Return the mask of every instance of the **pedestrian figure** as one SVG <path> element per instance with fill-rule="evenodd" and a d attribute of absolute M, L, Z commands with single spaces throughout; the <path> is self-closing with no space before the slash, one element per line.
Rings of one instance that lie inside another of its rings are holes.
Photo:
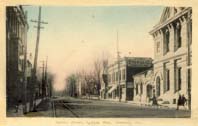
<path fill-rule="evenodd" d="M 16 113 L 18 113 L 19 107 L 22 101 L 20 100 L 18 100 L 17 103 L 16 107 L 15 105 Z"/>
<path fill-rule="evenodd" d="M 153 101 L 152 105 L 154 106 L 158 106 L 157 99 L 155 95 L 154 94 L 152 99 Z"/>
<path fill-rule="evenodd" d="M 179 105 L 180 107 L 183 103 L 182 102 L 182 97 L 180 93 L 179 96 L 179 97 L 177 101 L 177 110 L 179 110 Z"/>
<path fill-rule="evenodd" d="M 15 109 L 16 111 L 14 112 L 18 113 L 18 108 L 19 104 L 18 101 L 15 107 Z"/>
<path fill-rule="evenodd" d="M 182 104 L 182 106 L 184 107 L 184 109 L 187 101 L 187 100 L 184 95 L 183 93 L 181 100 Z"/>

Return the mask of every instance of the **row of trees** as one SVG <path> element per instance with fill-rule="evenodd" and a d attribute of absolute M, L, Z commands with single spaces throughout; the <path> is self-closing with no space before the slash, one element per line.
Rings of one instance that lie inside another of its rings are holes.
<path fill-rule="evenodd" d="M 90 70 L 80 70 L 77 72 L 70 75 L 66 78 L 66 94 L 73 97 L 77 97 L 86 96 L 89 98 L 93 95 L 98 97 L 100 94 L 100 90 L 103 82 L 102 75 L 104 74 L 104 70 L 107 68 L 108 64 L 108 58 L 104 58 L 98 58 L 93 61 L 93 65 L 89 67 L 93 68 Z"/>

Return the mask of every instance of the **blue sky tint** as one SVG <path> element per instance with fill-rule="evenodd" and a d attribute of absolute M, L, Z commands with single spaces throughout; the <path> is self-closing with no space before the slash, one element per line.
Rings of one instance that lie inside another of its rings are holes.
<path fill-rule="evenodd" d="M 100 57 L 105 54 L 105 57 L 107 54 L 111 61 L 115 60 L 116 56 L 116 29 L 119 33 L 119 44 L 120 48 L 121 56 L 128 56 L 130 51 L 132 56 L 153 57 L 153 41 L 152 36 L 148 33 L 159 20 L 163 9 L 163 7 L 159 6 L 63 6 L 42 6 L 42 20 L 46 21 L 50 24 L 42 25 L 46 28 L 41 31 L 41 35 L 39 51 L 39 60 L 43 60 L 47 55 L 49 58 L 49 65 L 50 69 L 53 73 L 57 75 L 55 86 L 56 90 L 62 90 L 65 84 L 64 80 L 66 76 L 81 69 L 87 69 L 96 57 Z M 36 29 L 32 27 L 37 24 L 30 22 L 30 19 L 38 19 L 38 6 L 28 6 L 23 8 L 28 11 L 28 19 L 30 27 L 28 33 L 28 51 L 34 53 L 36 38 Z"/>

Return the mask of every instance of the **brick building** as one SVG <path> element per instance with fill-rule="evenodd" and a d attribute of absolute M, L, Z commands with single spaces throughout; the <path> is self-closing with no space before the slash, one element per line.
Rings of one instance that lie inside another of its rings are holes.
<path fill-rule="evenodd" d="M 25 64 L 25 56 L 27 41 L 27 31 L 28 29 L 27 16 L 23 10 L 24 9 L 20 6 L 8 6 L 10 7 L 6 7 L 6 84 L 7 108 L 16 105 L 20 100 L 21 102 L 24 98 L 24 90 Z"/>
<path fill-rule="evenodd" d="M 154 39 L 154 62 L 153 60 L 154 68 L 154 83 L 156 91 L 155 93 L 158 98 L 163 100 L 164 102 L 172 104 L 176 104 L 177 99 L 179 94 L 184 94 L 190 102 L 191 78 L 191 68 L 192 62 L 191 64 L 192 50 L 192 21 L 191 17 L 192 13 L 192 8 L 188 7 L 165 7 L 162 14 L 159 22 L 153 29 L 150 33 Z"/>

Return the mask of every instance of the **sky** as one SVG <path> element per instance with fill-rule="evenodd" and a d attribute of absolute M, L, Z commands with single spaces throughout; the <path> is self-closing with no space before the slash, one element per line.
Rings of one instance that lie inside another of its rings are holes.
<path fill-rule="evenodd" d="M 105 56 L 109 57 L 109 61 L 112 62 L 116 59 L 116 51 L 117 31 L 118 33 L 119 49 L 121 57 L 127 56 L 138 57 L 154 57 L 154 42 L 152 36 L 148 33 L 154 28 L 152 27 L 158 23 L 164 7 L 158 6 L 42 6 L 41 19 L 43 21 L 48 22 L 48 24 L 43 24 L 44 29 L 41 30 L 40 37 L 38 63 L 38 69 L 42 65 L 41 61 L 46 59 L 48 56 L 48 65 L 49 71 L 55 75 L 55 82 L 53 86 L 55 90 L 63 90 L 65 87 L 65 78 L 69 75 L 83 69 L 85 70 L 89 70 L 92 64 L 94 59 Z M 25 6 L 24 10 L 28 12 L 28 21 L 29 25 L 28 36 L 28 54 L 32 53 L 33 57 L 36 43 L 36 37 L 37 29 L 33 27 L 37 25 L 37 24 L 30 21 L 31 19 L 36 20 L 38 19 L 38 6 Z"/>

